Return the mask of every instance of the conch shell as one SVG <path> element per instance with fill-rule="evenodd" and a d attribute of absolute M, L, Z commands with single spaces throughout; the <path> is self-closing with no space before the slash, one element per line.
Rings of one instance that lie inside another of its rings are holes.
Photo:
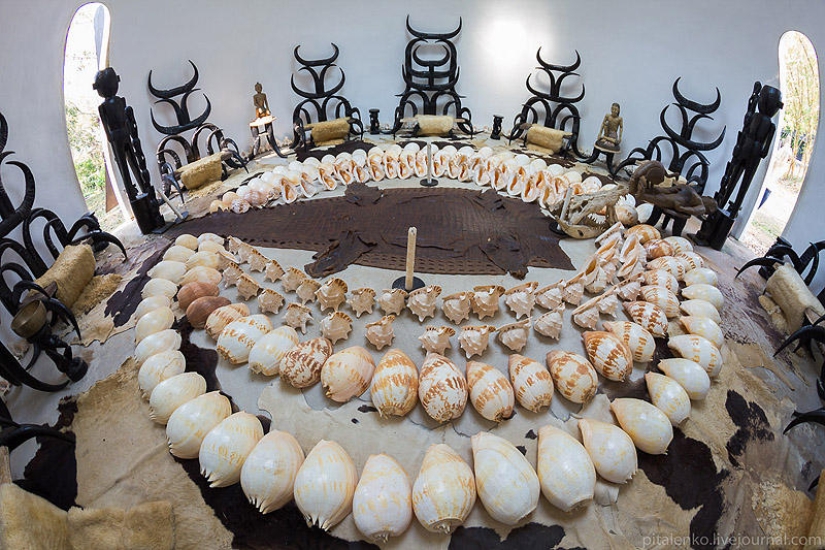
<path fill-rule="evenodd" d="M 634 398 L 617 398 L 612 401 L 610 407 L 622 428 L 630 437 L 639 450 L 652 455 L 664 454 L 673 438 L 673 430 L 671 422 L 665 414 L 649 402 Z"/>
<path fill-rule="evenodd" d="M 258 308 L 261 313 L 270 313 L 277 314 L 283 305 L 285 300 L 283 295 L 272 289 L 268 288 L 263 288 L 257 298 Z"/>
<path fill-rule="evenodd" d="M 382 291 L 381 295 L 377 299 L 379 307 L 383 310 L 385 314 L 389 314 L 400 315 L 405 307 L 405 301 L 408 293 L 402 289 L 387 289 Z"/>
<path fill-rule="evenodd" d="M 538 317 L 533 324 L 533 329 L 538 333 L 551 338 L 558 340 L 563 324 L 563 313 L 565 309 L 564 305 L 562 304 L 556 309 L 548 312 Z"/>
<path fill-rule="evenodd" d="M 504 292 L 505 300 L 505 304 L 516 314 L 516 319 L 520 319 L 523 316 L 529 317 L 535 304 L 536 300 L 534 293 L 538 285 L 537 281 L 531 281 L 512 288 Z"/>
<path fill-rule="evenodd" d="M 468 359 L 476 355 L 482 355 L 488 346 L 489 334 L 495 331 L 496 327 L 488 325 L 477 325 L 473 326 L 464 326 L 458 340 L 461 348 Z"/>
<path fill-rule="evenodd" d="M 624 303 L 624 308 L 633 321 L 647 330 L 656 337 L 665 337 L 667 333 L 668 323 L 666 315 L 661 308 L 649 302 L 640 301 Z"/>
<path fill-rule="evenodd" d="M 534 295 L 537 305 L 547 310 L 556 310 L 563 302 L 562 292 L 563 288 L 563 280 L 560 280 L 559 282 L 549 285 L 535 291 Z"/>
<path fill-rule="evenodd" d="M 369 455 L 353 497 L 353 519 L 359 531 L 371 540 L 386 543 L 389 537 L 402 535 L 412 521 L 412 487 L 405 471 L 393 458 L 385 454 Z"/>
<path fill-rule="evenodd" d="M 264 271 L 265 275 L 265 279 L 272 282 L 278 282 L 285 273 L 284 269 L 281 266 L 276 260 L 270 259 L 267 264 Z"/>
<path fill-rule="evenodd" d="M 321 286 L 319 282 L 313 279 L 307 278 L 301 282 L 296 290 L 296 293 L 302 305 L 306 305 L 307 302 L 312 303 L 316 301 L 316 293 Z"/>
<path fill-rule="evenodd" d="M 535 413 L 550 405 L 553 397 L 554 387 L 552 378 L 546 367 L 534 360 L 518 354 L 512 354 L 509 358 L 509 374 L 516 398 L 521 406 Z"/>
<path fill-rule="evenodd" d="M 345 302 L 348 288 L 346 283 L 341 278 L 332 278 L 325 282 L 316 292 L 317 298 L 322 311 L 329 309 L 336 311 L 341 304 Z"/>
<path fill-rule="evenodd" d="M 236 283 L 238 294 L 245 300 L 249 300 L 257 295 L 261 289 L 260 285 L 250 276 L 246 274 L 242 274 L 238 279 L 237 284 Z"/>
<path fill-rule="evenodd" d="M 632 370 L 633 364 L 632 354 L 619 337 L 610 332 L 602 331 L 586 331 L 582 336 L 587 354 L 591 363 L 599 373 L 609 380 L 618 381 L 625 381 Z"/>
<path fill-rule="evenodd" d="M 583 404 L 589 402 L 595 395 L 598 388 L 598 379 L 596 371 L 585 357 L 569 351 L 555 350 L 546 354 L 546 362 L 556 388 L 560 394 L 571 402 Z"/>
<path fill-rule="evenodd" d="M 352 319 L 344 313 L 339 311 L 335 311 L 320 321 L 321 334 L 328 339 L 334 344 L 340 340 L 345 340 L 349 335 L 352 329 Z"/>
<path fill-rule="evenodd" d="M 306 457 L 296 475 L 294 486 L 294 496 L 296 504 L 310 527 L 316 525 L 325 531 L 330 530 L 348 515 L 352 509 L 352 502 L 358 478 L 357 469 L 350 455 L 336 442 L 320 440 Z"/>
<path fill-rule="evenodd" d="M 226 326 L 230 323 L 250 314 L 249 308 L 244 303 L 234 303 L 215 309 L 208 317 L 205 324 L 205 329 L 207 333 L 211 338 L 216 340 Z"/>
<path fill-rule="evenodd" d="M 442 298 L 442 309 L 446 317 L 451 321 L 457 325 L 469 318 L 471 306 L 472 296 L 472 292 L 458 292 Z"/>
<path fill-rule="evenodd" d="M 527 318 L 498 328 L 498 339 L 501 343 L 512 351 L 519 352 L 523 350 L 527 343 L 528 338 L 531 325 L 531 318 Z"/>
<path fill-rule="evenodd" d="M 632 322 L 618 321 L 616 322 L 603 322 L 603 328 L 620 338 L 620 339 L 630 351 L 635 361 L 640 362 L 648 362 L 652 360 L 655 350 L 655 342 L 651 333 L 641 326 Z"/>
<path fill-rule="evenodd" d="M 593 498 L 596 482 L 596 472 L 590 456 L 584 446 L 576 439 L 564 431 L 547 424 L 538 430 L 537 472 L 543 494 L 551 504 L 564 512 L 568 512 Z"/>
<path fill-rule="evenodd" d="M 422 322 L 428 317 L 434 316 L 436 307 L 436 301 L 442 290 L 440 286 L 434 285 L 429 285 L 422 288 L 417 289 L 410 292 L 407 299 L 407 308 Z"/>
<path fill-rule="evenodd" d="M 309 277 L 304 272 L 297 268 L 293 267 L 289 267 L 281 278 L 281 281 L 284 291 L 289 292 L 295 291 L 302 282 Z"/>
<path fill-rule="evenodd" d="M 450 338 L 455 335 L 455 329 L 448 326 L 425 326 L 425 332 L 419 338 L 423 347 L 427 352 L 431 352 L 439 354 L 443 354 L 446 349 L 450 348 Z"/>
<path fill-rule="evenodd" d="M 379 351 L 384 347 L 392 344 L 394 337 L 394 330 L 392 325 L 396 315 L 388 315 L 383 317 L 378 321 L 371 323 L 365 324 L 365 338 Z"/>
<path fill-rule="evenodd" d="M 590 419 L 580 419 L 578 423 L 582 436 L 583 443 L 591 458 L 598 474 L 604 479 L 613 483 L 625 483 L 631 479 L 637 468 L 637 455 L 633 441 L 628 434 L 615 425 Z"/>
<path fill-rule="evenodd" d="M 332 343 L 324 337 L 318 337 L 298 344 L 287 352 L 281 362 L 280 372 L 281 378 L 296 388 L 305 388 L 313 385 L 320 381 L 320 375 L 323 365 L 333 353 Z"/>
<path fill-rule="evenodd" d="M 306 325 L 312 319 L 311 310 L 306 306 L 296 303 L 289 303 L 283 318 L 284 323 L 296 329 L 301 329 L 302 334 L 306 334 Z"/>
<path fill-rule="evenodd" d="M 260 420 L 254 415 L 242 411 L 231 415 L 222 421 L 205 436 L 199 450 L 199 459 L 201 474 L 207 478 L 211 488 L 230 486 L 239 482 L 243 463 L 263 436 L 263 430 Z"/>
<path fill-rule="evenodd" d="M 374 289 L 365 287 L 353 290 L 350 294 L 350 297 L 347 302 L 359 319 L 363 313 L 372 314 L 376 293 Z"/>
<path fill-rule="evenodd" d="M 504 288 L 497 285 L 489 285 L 487 286 L 480 286 L 474 287 L 471 306 L 473 311 L 478 317 L 480 321 L 487 317 L 492 317 L 497 313 L 499 306 L 499 298 L 504 292 Z"/>

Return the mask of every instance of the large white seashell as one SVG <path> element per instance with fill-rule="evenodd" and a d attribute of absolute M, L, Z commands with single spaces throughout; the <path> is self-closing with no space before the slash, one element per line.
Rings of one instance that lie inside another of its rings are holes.
<path fill-rule="evenodd" d="M 197 237 L 198 245 L 203 242 L 209 240 L 220 244 L 224 244 L 224 238 L 219 235 L 209 232 L 205 232 L 207 233 L 202 233 Z"/>
<path fill-rule="evenodd" d="M 686 335 L 680 335 L 671 337 L 667 342 L 668 347 L 683 358 L 696 362 L 704 368 L 708 375 L 715 378 L 721 370 L 723 361 L 721 352 L 708 340 L 701 336 L 693 334 Z"/>
<path fill-rule="evenodd" d="M 236 321 L 250 314 L 249 308 L 244 303 L 235 303 L 226 306 L 222 306 L 213 311 L 208 317 L 205 324 L 205 329 L 208 335 L 213 339 L 217 339 L 225 327 L 232 322 Z"/>
<path fill-rule="evenodd" d="M 180 262 L 184 262 L 196 252 L 188 247 L 177 245 L 173 245 L 165 252 L 163 256 L 163 260 L 175 261 Z"/>
<path fill-rule="evenodd" d="M 528 318 L 503 326 L 498 329 L 498 339 L 501 343 L 512 351 L 519 352 L 526 346 L 529 334 L 532 319 Z"/>
<path fill-rule="evenodd" d="M 135 311 L 134 318 L 138 321 L 145 315 L 159 308 L 171 307 L 172 302 L 171 298 L 163 294 L 152 296 L 143 299 L 138 305 Z"/>
<path fill-rule="evenodd" d="M 169 329 L 173 324 L 175 320 L 175 316 L 170 307 L 161 307 L 153 310 L 142 316 L 136 324 L 135 333 L 136 342 L 140 342 L 149 335 L 156 333 L 162 330 Z"/>
<path fill-rule="evenodd" d="M 688 266 L 687 273 L 698 268 L 705 268 L 705 262 L 703 258 L 697 253 L 692 251 L 687 251 L 685 252 L 680 252 L 674 255 L 676 258 L 681 259 L 687 262 Z"/>
<path fill-rule="evenodd" d="M 321 311 L 328 309 L 332 309 L 337 312 L 338 307 L 346 301 L 347 285 L 344 281 L 339 278 L 332 278 L 325 282 L 316 292 Z"/>
<path fill-rule="evenodd" d="M 370 386 L 370 393 L 373 404 L 381 416 L 404 416 L 412 410 L 417 402 L 419 383 L 418 372 L 412 360 L 402 351 L 398 349 L 391 349 L 381 359 L 375 369 Z"/>
<path fill-rule="evenodd" d="M 473 326 L 464 326 L 458 338 L 460 346 L 468 359 L 476 355 L 482 355 L 487 348 L 489 339 L 489 334 L 496 330 L 495 326 L 485 325 L 475 325 Z"/>
<path fill-rule="evenodd" d="M 425 332 L 419 338 L 425 351 L 437 353 L 443 355 L 446 349 L 450 348 L 450 338 L 455 335 L 455 329 L 448 326 L 425 326 Z"/>
<path fill-rule="evenodd" d="M 510 442 L 498 436 L 483 431 L 472 436 L 471 440 L 473 453 L 474 471 L 478 497 L 492 518 L 506 525 L 513 526 L 533 512 L 537 506 L 540 493 L 540 486 L 538 476 L 524 455 Z"/>
<path fill-rule="evenodd" d="M 635 323 L 641 326 L 648 331 L 655 337 L 664 337 L 667 333 L 668 323 L 666 315 L 661 308 L 649 302 L 641 301 L 627 302 L 623 304 L 625 310 Z"/>
<path fill-rule="evenodd" d="M 707 284 L 700 284 L 702 283 L 689 286 L 681 290 L 682 297 L 688 300 L 692 300 L 697 299 L 706 301 L 712 304 L 717 310 L 721 310 L 724 303 L 724 297 L 717 287 Z"/>
<path fill-rule="evenodd" d="M 295 330 L 291 327 L 284 325 L 265 334 L 257 340 L 249 353 L 248 360 L 250 371 L 267 376 L 274 376 L 280 373 L 280 365 L 285 355 L 298 344 L 299 339 Z"/>
<path fill-rule="evenodd" d="M 605 330 L 617 336 L 625 345 L 630 351 L 635 361 L 640 362 L 648 362 L 652 360 L 655 350 L 655 342 L 652 334 L 641 326 L 633 322 L 620 321 L 614 322 L 608 322 L 606 321 L 602 323 Z"/>
<path fill-rule="evenodd" d="M 157 384 L 152 391 L 149 401 L 150 411 L 150 420 L 160 424 L 165 425 L 173 412 L 180 406 L 206 392 L 206 381 L 201 375 L 195 372 L 184 372 L 166 379 Z"/>
<path fill-rule="evenodd" d="M 458 292 L 442 298 L 442 310 L 448 319 L 457 325 L 469 318 L 471 308 L 472 292 Z"/>
<path fill-rule="evenodd" d="M 565 308 L 562 303 L 556 310 L 550 311 L 536 318 L 533 327 L 536 332 L 545 336 L 558 340 L 563 324 L 563 313 Z"/>
<path fill-rule="evenodd" d="M 228 398 L 216 390 L 197 397 L 179 406 L 170 416 L 166 426 L 166 433 L 168 444 L 171 454 L 182 459 L 192 459 L 198 457 L 202 441 L 208 432 L 231 414 L 231 404 Z"/>
<path fill-rule="evenodd" d="M 186 269 L 188 270 L 198 266 L 204 266 L 218 269 L 221 264 L 221 258 L 217 253 L 203 251 L 193 254 L 185 263 Z"/>
<path fill-rule="evenodd" d="M 617 398 L 611 402 L 610 406 L 623 430 L 628 434 L 637 448 L 642 451 L 652 455 L 664 454 L 673 438 L 673 430 L 671 422 L 665 414 L 655 406 L 643 400 L 634 398 Z"/>
<path fill-rule="evenodd" d="M 194 236 L 190 234 L 182 234 L 176 238 L 175 243 L 176 246 L 180 246 L 188 248 L 194 252 L 198 247 L 198 239 Z"/>
<path fill-rule="evenodd" d="M 585 357 L 571 352 L 560 350 L 554 350 L 546 354 L 546 362 L 548 369 L 551 374 L 557 390 L 561 395 L 571 402 L 583 404 L 589 402 L 595 395 L 598 388 L 598 381 L 597 372 Z"/>
<path fill-rule="evenodd" d="M 296 329 L 301 329 L 302 334 L 306 334 L 306 326 L 308 322 L 312 320 L 311 310 L 306 306 L 296 303 L 291 303 L 287 305 L 283 320 L 284 323 Z"/>
<path fill-rule="evenodd" d="M 336 402 L 343 403 L 364 393 L 369 388 L 375 368 L 375 364 L 369 352 L 361 346 L 352 346 L 330 356 L 324 364 L 321 370 L 321 380 L 326 396 Z"/>
<path fill-rule="evenodd" d="M 647 258 L 652 260 L 653 259 L 661 257 L 674 255 L 673 248 L 670 243 L 662 239 L 655 239 L 645 243 L 644 247 L 647 252 Z"/>
<path fill-rule="evenodd" d="M 392 344 L 394 337 L 393 323 L 395 319 L 395 315 L 388 315 L 375 322 L 365 324 L 365 336 L 369 343 L 373 345 L 379 351 L 385 347 Z"/>
<path fill-rule="evenodd" d="M 317 298 L 316 293 L 322 285 L 316 280 L 307 278 L 301 282 L 296 290 L 296 293 L 302 305 L 306 305 L 308 301 L 310 303 L 315 302 Z"/>
<path fill-rule="evenodd" d="M 222 278 L 221 272 L 213 268 L 205 266 L 195 266 L 187 271 L 180 282 L 181 285 L 185 285 L 192 282 L 198 282 L 209 283 L 217 285 L 221 282 Z"/>
<path fill-rule="evenodd" d="M 309 453 L 297 473 L 294 485 L 294 499 L 309 526 L 317 525 L 323 530 L 328 531 L 346 517 L 352 509 L 352 501 L 358 478 L 357 469 L 350 455 L 336 442 L 321 440 Z"/>
<path fill-rule="evenodd" d="M 333 352 L 332 342 L 323 337 L 319 337 L 299 343 L 284 356 L 281 362 L 280 373 L 281 378 L 296 388 L 305 388 L 313 385 L 320 380 L 321 370 L 324 364 Z"/>
<path fill-rule="evenodd" d="M 153 355 L 169 350 L 179 350 L 182 340 L 181 335 L 176 331 L 172 329 L 166 329 L 150 335 L 145 338 L 135 347 L 134 356 L 135 361 L 138 366 L 142 365 L 146 359 Z"/>
<path fill-rule="evenodd" d="M 398 536 L 404 533 L 412 521 L 412 487 L 406 473 L 396 460 L 385 454 L 369 455 L 365 464 L 353 497 L 353 519 L 359 531 L 369 539 L 381 543 L 386 543 L 389 537 Z"/>
<path fill-rule="evenodd" d="M 407 299 L 407 308 L 422 322 L 428 317 L 434 316 L 436 307 L 436 301 L 442 290 L 440 286 L 436 285 L 429 285 L 409 292 Z"/>
<path fill-rule="evenodd" d="M 551 504 L 564 512 L 568 512 L 593 499 L 596 482 L 596 472 L 593 462 L 584 446 L 575 438 L 563 430 L 549 425 L 541 427 L 538 431 L 537 472 L 542 493 Z"/>
<path fill-rule="evenodd" d="M 685 274 L 684 281 L 687 286 L 691 286 L 697 284 L 707 284 L 713 286 L 718 286 L 718 275 L 712 269 L 705 267 L 700 267 L 692 270 Z"/>
<path fill-rule="evenodd" d="M 707 373 L 703 367 L 694 361 L 682 358 L 662 359 L 657 366 L 663 373 L 677 382 L 684 388 L 691 400 L 701 400 L 705 398 L 710 388 L 710 379 Z"/>
<path fill-rule="evenodd" d="M 352 308 L 358 319 L 363 313 L 372 314 L 376 293 L 374 289 L 365 287 L 353 290 L 350 294 L 350 298 L 347 301 L 348 305 Z"/>
<path fill-rule="evenodd" d="M 467 381 L 456 365 L 444 356 L 430 352 L 426 357 L 420 369 L 419 384 L 419 399 L 428 415 L 438 422 L 446 422 L 460 417 L 464 410 L 468 396 Z"/>
<path fill-rule="evenodd" d="M 412 500 L 415 516 L 425 529 L 431 532 L 450 535 L 454 528 L 462 524 L 471 512 L 477 496 L 476 485 L 472 469 L 452 448 L 444 444 L 434 444 L 429 447 L 422 462 L 421 468 L 413 486 Z"/>
<path fill-rule="evenodd" d="M 402 289 L 385 289 L 377 299 L 379 307 L 387 314 L 400 315 L 405 307 L 405 301 L 408 293 Z"/>
<path fill-rule="evenodd" d="M 679 254 L 685 252 L 690 252 L 694 250 L 691 242 L 687 238 L 679 236 L 670 236 L 663 239 L 667 242 L 672 246 L 674 251 L 674 255 Z"/>
<path fill-rule="evenodd" d="M 320 321 L 321 334 L 328 339 L 334 344 L 340 340 L 345 340 L 349 335 L 352 329 L 352 319 L 347 315 L 340 311 L 335 311 Z"/>
<path fill-rule="evenodd" d="M 497 313 L 499 306 L 499 299 L 505 289 L 499 285 L 475 286 L 473 292 L 471 305 L 473 313 L 477 315 L 480 321 L 487 317 L 492 317 Z"/>
<path fill-rule="evenodd" d="M 640 292 L 643 300 L 659 306 L 667 318 L 678 317 L 680 314 L 679 301 L 675 294 L 663 286 L 654 286 L 646 285 L 641 287 Z"/>
<path fill-rule="evenodd" d="M 470 400 L 473 406 L 480 415 L 488 420 L 499 422 L 512 418 L 515 397 L 513 388 L 506 376 L 497 369 L 487 364 L 475 361 L 467 361 L 466 374 Z"/>
<path fill-rule="evenodd" d="M 633 360 L 631 352 L 619 337 L 608 331 L 586 331 L 582 336 L 585 348 L 591 363 L 598 372 L 607 379 L 615 381 L 625 381 L 632 370 Z"/>
<path fill-rule="evenodd" d="M 535 413 L 550 405 L 552 401 L 554 390 L 553 380 L 547 368 L 534 360 L 518 354 L 511 354 L 508 361 L 509 374 L 515 397 L 521 406 Z"/>
<path fill-rule="evenodd" d="M 724 342 L 724 335 L 719 325 L 709 318 L 703 317 L 684 316 L 679 319 L 679 322 L 689 334 L 695 334 L 705 338 L 718 349 L 721 349 Z"/>
<path fill-rule="evenodd" d="M 265 334 L 272 330 L 272 324 L 265 315 L 258 314 L 242 318 L 227 325 L 220 334 L 217 340 L 217 350 L 220 355 L 234 365 L 246 363 L 250 352 L 258 340 Z"/>
<path fill-rule="evenodd" d="M 257 508 L 263 515 L 281 508 L 293 499 L 294 485 L 297 473 L 304 460 L 304 454 L 297 440 L 287 432 L 271 430 L 258 443 L 243 463 L 241 471 L 240 481 L 243 492 L 251 504 Z"/>
<path fill-rule="evenodd" d="M 565 281 L 562 291 L 562 297 L 565 302 L 574 305 L 580 305 L 584 292 L 584 286 L 582 282 L 571 279 L 572 280 Z"/>
<path fill-rule="evenodd" d="M 538 285 L 537 281 L 530 281 L 509 289 L 504 293 L 505 303 L 511 310 L 516 315 L 516 319 L 520 319 L 523 316 L 529 317 L 536 302 L 536 298 L 534 293 Z"/>
<path fill-rule="evenodd" d="M 682 386 L 678 382 L 667 376 L 657 373 L 649 372 L 645 374 L 645 379 L 650 397 L 653 404 L 667 416 L 672 425 L 676 426 L 689 417 L 691 409 L 690 397 Z"/>
<path fill-rule="evenodd" d="M 719 310 L 711 303 L 705 300 L 697 299 L 681 301 L 680 308 L 684 314 L 695 317 L 704 317 L 710 319 L 717 324 L 721 326 L 721 316 Z"/>
<path fill-rule="evenodd" d="M 581 432 L 583 443 L 592 460 L 597 473 L 604 479 L 613 483 L 625 483 L 630 480 L 637 468 L 637 458 L 636 449 L 630 436 L 620 428 L 614 425 L 590 419 L 579 419 L 578 425 Z"/>
<path fill-rule="evenodd" d="M 145 399 L 149 399 L 152 392 L 157 385 L 165 380 L 178 375 L 184 372 L 186 365 L 186 361 L 184 356 L 179 350 L 165 350 L 150 356 L 143 362 L 138 372 L 138 384 Z"/>
<path fill-rule="evenodd" d="M 260 420 L 254 415 L 242 411 L 231 415 L 214 427 L 204 438 L 199 451 L 200 473 L 207 478 L 211 488 L 230 486 L 240 481 L 241 471 L 244 462 L 263 436 L 263 429 Z"/>
<path fill-rule="evenodd" d="M 179 287 L 174 283 L 166 279 L 150 279 L 144 286 L 141 292 L 141 298 L 145 300 L 150 297 L 162 295 L 167 297 L 171 300 L 176 295 Z"/>
<path fill-rule="evenodd" d="M 187 270 L 186 264 L 178 261 L 162 260 L 153 267 L 148 272 L 149 277 L 153 279 L 159 278 L 168 280 L 175 284 L 179 284 Z"/>
<path fill-rule="evenodd" d="M 210 252 L 215 253 L 221 255 L 229 252 L 224 248 L 223 244 L 212 240 L 205 240 L 199 243 L 197 251 L 200 252 Z"/>
<path fill-rule="evenodd" d="M 258 306 L 260 313 L 270 313 L 277 314 L 283 305 L 285 300 L 283 295 L 272 289 L 268 288 L 263 288 L 257 298 Z"/>

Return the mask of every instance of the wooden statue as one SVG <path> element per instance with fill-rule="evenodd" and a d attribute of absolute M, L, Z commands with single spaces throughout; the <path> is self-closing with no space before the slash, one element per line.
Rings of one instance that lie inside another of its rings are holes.
<path fill-rule="evenodd" d="M 255 87 L 256 92 L 253 96 L 253 100 L 256 110 L 256 118 L 262 118 L 270 116 L 271 114 L 266 94 L 262 92 L 262 85 L 256 82 Z"/>
<path fill-rule="evenodd" d="M 620 146 L 623 130 L 623 120 L 620 114 L 620 105 L 614 102 L 611 107 L 611 112 L 606 114 L 601 125 L 599 135 L 594 146 L 606 152 L 611 152 L 615 153 L 620 151 Z"/>

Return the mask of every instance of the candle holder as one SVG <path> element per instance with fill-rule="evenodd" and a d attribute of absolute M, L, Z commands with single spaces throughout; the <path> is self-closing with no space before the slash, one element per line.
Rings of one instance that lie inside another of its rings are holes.
<path fill-rule="evenodd" d="M 370 124 L 369 133 L 373 135 L 380 134 L 380 125 L 378 116 L 380 109 L 374 108 L 369 110 L 370 120 Z"/>
<path fill-rule="evenodd" d="M 490 135 L 490 139 L 499 140 L 501 136 L 503 117 L 502 115 L 493 115 L 493 123 L 492 130 Z"/>

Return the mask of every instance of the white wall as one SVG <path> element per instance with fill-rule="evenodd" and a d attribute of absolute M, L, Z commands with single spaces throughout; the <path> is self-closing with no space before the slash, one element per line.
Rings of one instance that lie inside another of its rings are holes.
<path fill-rule="evenodd" d="M 456 41 L 462 75 L 458 86 L 477 126 L 490 125 L 493 113 L 505 115 L 505 130 L 529 95 L 523 84 L 535 64 L 535 50 L 541 45 L 544 59 L 559 63 L 571 63 L 578 49 L 583 60 L 580 70 L 588 92 L 579 106 L 583 117 L 580 144 L 588 150 L 612 101 L 620 101 L 625 122 L 624 152 L 661 133 L 658 117 L 663 106 L 672 101 L 671 84 L 682 75 L 681 91 L 701 103 L 713 100 L 718 85 L 724 100 L 707 132 L 696 132 L 699 139 L 713 139 L 724 124 L 728 134 L 721 148 L 708 154 L 712 167 L 707 192 L 714 193 L 731 152 L 754 80 L 778 87 L 778 41 L 786 30 L 804 31 L 820 54 L 825 51 L 825 3 L 814 0 L 753 0 L 680 2 L 655 0 L 630 0 L 617 4 L 594 0 L 508 0 L 421 0 L 417 2 L 308 0 L 300 2 L 248 0 L 231 4 L 224 1 L 107 0 L 111 16 L 110 63 L 122 77 L 120 92 L 134 108 L 153 177 L 157 178 L 152 154 L 161 135 L 153 129 L 149 116 L 152 99 L 145 84 L 150 69 L 157 88 L 181 85 L 192 74 L 186 59 L 192 59 L 200 69 L 199 85 L 214 105 L 210 118 L 245 148 L 249 146 L 248 122 L 253 116 L 251 97 L 256 80 L 261 82 L 269 98 L 279 136 L 290 134 L 290 115 L 298 99 L 288 86 L 296 65 L 291 50 L 300 43 L 302 55 L 309 58 L 329 55 L 333 41 L 342 49 L 338 62 L 348 77 L 343 93 L 360 109 L 366 122 L 368 108 L 381 108 L 381 122 L 390 122 L 402 86 L 401 68 L 407 36 L 403 22 L 409 12 L 414 27 L 427 31 L 450 31 L 462 16 L 464 29 Z M 74 0 L 0 0 L 0 109 L 11 125 L 9 148 L 32 167 L 38 182 L 38 202 L 71 221 L 85 210 L 71 162 L 65 130 L 62 93 L 63 50 L 67 28 L 75 10 L 85 2 Z M 817 207 L 825 194 L 825 160 L 819 139 L 796 212 L 784 233 L 797 246 L 825 237 L 825 219 Z M 203 104 L 196 95 L 191 103 L 192 115 L 199 114 Z M 753 183 L 752 193 L 758 193 L 760 181 Z"/>

